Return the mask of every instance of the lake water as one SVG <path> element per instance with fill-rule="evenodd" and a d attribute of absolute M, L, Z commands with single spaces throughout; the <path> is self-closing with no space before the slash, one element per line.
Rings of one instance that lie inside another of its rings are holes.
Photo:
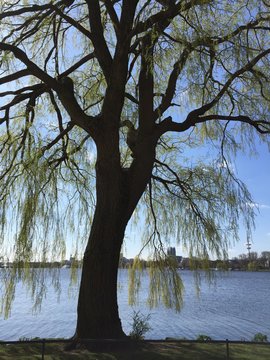
<path fill-rule="evenodd" d="M 215 284 L 211 285 L 202 276 L 200 297 L 197 296 L 193 273 L 189 271 L 180 271 L 185 286 L 184 303 L 182 311 L 178 313 L 171 309 L 167 309 L 162 306 L 150 310 L 146 305 L 148 283 L 147 276 L 143 278 L 141 291 L 138 305 L 132 307 L 128 305 L 128 279 L 126 270 L 120 270 L 119 277 L 119 294 L 118 298 L 120 315 L 125 333 L 130 333 L 133 312 L 140 310 L 143 315 L 151 314 L 150 323 L 152 330 L 147 333 L 146 338 L 151 339 L 163 339 L 167 337 L 172 337 L 194 339 L 200 334 L 205 334 L 214 339 L 249 340 L 258 332 L 266 334 L 270 340 L 270 272 L 234 272 L 222 273 L 216 272 Z M 76 318 L 77 290 L 69 288 L 69 270 L 64 268 L 61 272 L 62 284 L 60 298 L 55 292 L 48 281 L 46 297 L 43 301 L 41 311 L 33 315 L 31 300 L 25 289 L 19 284 L 16 293 L 11 315 L 7 320 L 0 318 L 0 340 L 16 340 L 22 337 L 48 337 L 52 338 L 72 336 L 75 330 Z"/>

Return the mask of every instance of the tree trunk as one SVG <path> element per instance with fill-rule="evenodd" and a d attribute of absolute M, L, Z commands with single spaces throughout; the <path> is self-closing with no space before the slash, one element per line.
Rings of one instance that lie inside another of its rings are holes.
<path fill-rule="evenodd" d="M 104 132 L 100 143 L 97 147 L 96 180 L 96 208 L 89 239 L 84 256 L 80 289 L 78 303 L 77 316 L 77 325 L 75 338 L 80 339 L 97 339 L 120 338 L 125 336 L 121 324 L 118 311 L 117 296 L 117 278 L 119 259 L 121 248 L 123 242 L 125 229 L 128 221 L 126 214 L 126 210 L 128 201 L 127 190 L 127 178 L 125 172 L 121 168 L 118 147 L 118 133 L 113 136 L 112 131 L 108 136 Z"/>
<path fill-rule="evenodd" d="M 153 144 L 149 141 L 145 142 L 151 151 L 142 151 L 141 160 L 135 159 L 130 170 L 121 168 L 118 146 L 119 142 L 118 136 L 111 131 L 108 135 L 104 133 L 100 142 L 97 147 L 96 182 L 96 189 L 97 199 L 95 212 L 88 244 L 84 256 L 77 312 L 77 325 L 75 339 L 117 339 L 125 337 L 119 316 L 117 298 L 117 277 L 120 253 L 127 224 L 135 208 L 149 181 L 155 156 Z"/>
<path fill-rule="evenodd" d="M 119 260 L 119 256 L 124 235 L 124 230 L 115 227 L 117 222 L 113 219 L 104 218 L 103 213 L 96 215 L 89 241 L 90 246 L 86 252 L 84 258 L 78 305 L 78 317 L 77 322 L 76 337 L 80 339 L 90 338 L 91 339 L 103 339 L 120 338 L 125 336 L 122 330 L 121 322 L 119 317 L 117 299 L 117 276 Z"/>

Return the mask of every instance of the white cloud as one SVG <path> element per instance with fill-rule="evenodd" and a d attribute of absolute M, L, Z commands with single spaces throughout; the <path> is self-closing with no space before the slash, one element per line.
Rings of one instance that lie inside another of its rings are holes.
<path fill-rule="evenodd" d="M 259 208 L 264 209 L 270 209 L 270 205 L 261 204 L 260 203 Z"/>
<path fill-rule="evenodd" d="M 255 203 L 250 202 L 245 205 L 249 206 L 250 208 L 265 209 L 270 209 L 270 205 Z"/>

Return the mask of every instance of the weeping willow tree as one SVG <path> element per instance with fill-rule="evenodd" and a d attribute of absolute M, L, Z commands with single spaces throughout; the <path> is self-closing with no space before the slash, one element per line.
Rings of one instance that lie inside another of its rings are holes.
<path fill-rule="evenodd" d="M 119 256 L 127 225 L 136 211 L 145 220 L 146 230 L 142 240 L 142 248 L 148 247 L 153 260 L 150 270 L 150 306 L 160 301 L 179 309 L 181 305 L 181 280 L 175 269 L 175 264 L 164 256 L 164 245 L 169 238 L 180 242 L 192 258 L 198 257 L 207 262 L 210 256 L 225 258 L 230 241 L 237 238 L 239 223 L 244 222 L 248 232 L 253 228 L 253 211 L 250 194 L 231 166 L 235 154 L 246 149 L 252 152 L 257 141 L 269 142 L 270 68 L 269 64 L 270 44 L 269 3 L 265 0 L 232 1 L 186 0 L 141 1 L 137 0 L 2 0 L 0 7 L 0 154 L 1 241 L 2 255 L 17 263 L 21 278 L 28 279 L 30 261 L 44 262 L 64 258 L 67 239 L 73 238 L 75 251 L 83 251 L 83 265 L 79 295 L 75 338 L 118 338 L 124 336 L 117 307 L 117 276 Z M 138 274 L 135 270 L 130 276 L 134 297 L 140 283 Z M 10 303 L 15 294 L 7 288 L 6 302 Z M 210 156 L 202 158 L 206 148 L 211 148 Z"/>

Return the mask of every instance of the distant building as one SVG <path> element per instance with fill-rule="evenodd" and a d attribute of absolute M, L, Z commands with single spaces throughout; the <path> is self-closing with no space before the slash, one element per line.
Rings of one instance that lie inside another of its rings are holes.
<path fill-rule="evenodd" d="M 176 255 L 176 248 L 174 247 L 168 247 L 167 250 L 167 256 L 173 258 L 177 261 L 178 265 L 178 267 L 181 267 L 181 263 L 183 258 L 184 257 Z"/>
<path fill-rule="evenodd" d="M 167 255 L 170 256 L 176 256 L 176 251 L 175 247 L 168 247 L 167 250 Z"/>
<path fill-rule="evenodd" d="M 67 268 L 69 268 L 76 263 L 76 258 L 74 256 L 70 255 L 70 259 L 68 260 L 64 260 L 62 267 Z"/>

